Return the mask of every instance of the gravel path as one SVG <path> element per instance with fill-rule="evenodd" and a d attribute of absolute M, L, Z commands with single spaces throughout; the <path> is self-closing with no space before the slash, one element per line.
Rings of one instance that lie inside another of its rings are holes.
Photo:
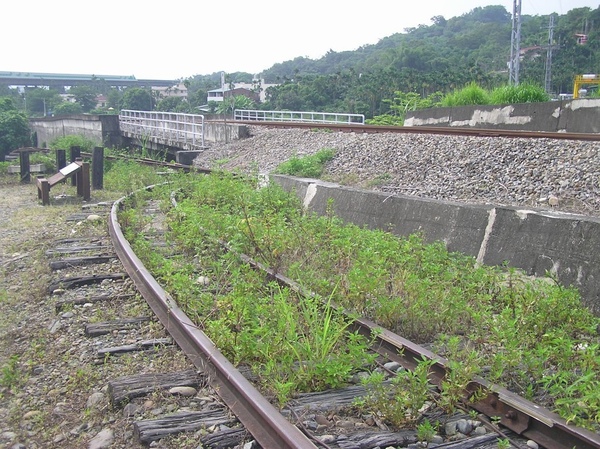
<path fill-rule="evenodd" d="M 84 335 L 85 324 L 109 320 L 128 314 L 150 316 L 150 309 L 134 296 L 130 302 L 116 301 L 70 306 L 60 311 L 56 311 L 56 303 L 71 297 L 83 297 L 120 292 L 135 293 L 131 282 L 104 282 L 96 288 L 84 287 L 49 295 L 48 288 L 52 281 L 67 276 L 115 272 L 123 272 L 122 266 L 116 261 L 101 265 L 51 271 L 46 250 L 56 247 L 56 239 L 107 236 L 106 220 L 67 221 L 68 216 L 82 213 L 82 201 L 72 196 L 75 188 L 61 184 L 53 188 L 51 206 L 41 206 L 34 184 L 23 184 L 0 177 L 0 449 L 33 449 L 58 448 L 81 449 L 142 449 L 146 447 L 135 440 L 132 429 L 132 420 L 151 417 L 160 410 L 163 414 L 174 401 L 157 393 L 139 405 L 131 403 L 128 410 L 110 406 L 107 393 L 107 382 L 120 376 L 150 371 L 167 372 L 188 367 L 188 362 L 176 347 L 168 347 L 155 357 L 133 355 L 99 363 L 97 359 L 97 349 L 123 339 L 127 345 L 139 340 L 165 336 L 163 327 L 150 324 L 132 332 L 112 334 L 98 338 L 89 338 Z M 167 449 L 198 448 L 198 436 L 192 435 L 187 441 L 175 440 L 156 446 Z M 95 198 L 94 201 L 106 201 L 108 198 Z"/>
<path fill-rule="evenodd" d="M 337 155 L 326 166 L 323 179 L 349 186 L 434 199 L 469 203 L 548 208 L 592 216 L 600 216 L 600 142 L 575 141 L 558 139 L 539 139 L 449 136 L 393 133 L 362 134 L 293 129 L 271 129 L 249 126 L 251 137 L 227 144 L 214 144 L 195 160 L 195 165 L 209 168 L 222 167 L 229 170 L 268 173 L 290 157 L 310 155 L 324 148 L 334 149 Z"/>

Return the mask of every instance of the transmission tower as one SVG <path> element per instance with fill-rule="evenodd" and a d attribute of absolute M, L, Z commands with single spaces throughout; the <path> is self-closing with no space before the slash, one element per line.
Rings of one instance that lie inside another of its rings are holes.
<path fill-rule="evenodd" d="M 511 48 L 509 66 L 509 84 L 514 85 L 519 85 L 519 74 L 520 52 L 520 41 L 521 19 L 521 0 L 514 0 L 513 3 L 512 28 L 511 39 Z"/>
<path fill-rule="evenodd" d="M 549 29 L 548 38 L 547 50 L 545 70 L 545 89 L 548 94 L 551 94 L 551 75 L 552 57 L 552 53 L 554 48 L 553 43 L 554 19 L 554 15 L 550 15 L 548 29 Z"/>

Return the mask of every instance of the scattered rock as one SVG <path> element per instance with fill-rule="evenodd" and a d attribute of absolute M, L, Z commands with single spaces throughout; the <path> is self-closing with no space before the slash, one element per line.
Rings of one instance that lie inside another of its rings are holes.
<path fill-rule="evenodd" d="M 169 393 L 173 395 L 178 395 L 188 397 L 194 396 L 197 394 L 197 390 L 195 388 L 187 386 L 183 386 L 179 387 L 174 387 L 169 389 Z"/>
<path fill-rule="evenodd" d="M 102 449 L 110 447 L 114 441 L 114 434 L 112 429 L 108 428 L 101 431 L 90 441 L 88 445 L 88 449 Z"/>
<path fill-rule="evenodd" d="M 104 398 L 104 394 L 99 392 L 94 392 L 94 393 L 90 395 L 88 399 L 86 404 L 86 408 L 91 408 L 95 406 L 101 402 Z"/>

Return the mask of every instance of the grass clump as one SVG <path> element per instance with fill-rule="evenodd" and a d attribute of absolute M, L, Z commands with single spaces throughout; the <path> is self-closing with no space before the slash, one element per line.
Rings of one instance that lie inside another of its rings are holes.
<path fill-rule="evenodd" d="M 275 170 L 276 173 L 284 174 L 301 177 L 312 178 L 318 178 L 322 175 L 325 163 L 333 159 L 335 152 L 331 149 L 323 149 L 314 154 L 302 157 L 293 157 L 287 161 L 279 165 Z"/>
<path fill-rule="evenodd" d="M 240 180 L 226 174 L 214 174 L 181 185 L 178 207 L 170 212 L 170 241 L 188 255 L 188 259 L 153 259 L 171 292 L 201 326 L 239 363 L 253 363 L 277 381 L 270 384 L 274 395 L 283 399 L 301 387 L 335 385 L 359 366 L 353 363 L 364 341 L 353 342 L 356 336 L 347 332 L 346 321 L 326 306 L 316 313 L 306 298 L 275 286 L 215 244 L 207 243 L 218 239 L 290 278 L 319 297 L 368 318 L 416 342 L 433 343 L 436 351 L 454 362 L 448 378 L 442 383 L 439 404 L 450 410 L 457 405 L 470 378 L 481 373 L 492 382 L 499 383 L 533 400 L 542 399 L 569 421 L 593 429 L 600 428 L 597 373 L 600 368 L 598 328 L 600 320 L 583 307 L 576 289 L 562 287 L 553 281 L 529 279 L 517 271 L 503 267 L 479 266 L 471 256 L 448 252 L 442 242 L 426 243 L 421 235 L 398 237 L 389 233 L 344 223 L 332 213 L 332 204 L 324 217 L 305 212 L 299 199 L 274 184 L 257 190 L 258 180 Z M 419 390 L 415 387 L 403 407 L 414 411 Z M 194 282 L 200 276 L 211 280 L 209 289 Z M 403 379 L 403 386 L 415 380 Z"/>
<path fill-rule="evenodd" d="M 158 174 L 155 168 L 148 166 L 142 165 L 134 161 L 118 160 L 105 163 L 104 186 L 105 190 L 120 192 L 124 194 L 128 194 L 144 187 L 165 181 L 165 178 Z"/>
<path fill-rule="evenodd" d="M 491 104 L 512 104 L 536 102 L 543 102 L 550 101 L 550 97 L 544 89 L 540 86 L 527 83 L 516 85 L 507 85 L 494 89 L 490 94 L 490 100 Z"/>
<path fill-rule="evenodd" d="M 473 82 L 463 88 L 452 92 L 448 94 L 441 100 L 441 106 L 450 107 L 472 105 L 483 105 L 490 104 L 490 96 L 488 92 L 477 84 Z"/>
<path fill-rule="evenodd" d="M 473 82 L 463 88 L 452 92 L 446 95 L 441 102 L 441 106 L 454 107 L 459 106 L 512 104 L 550 101 L 550 97 L 545 91 L 543 87 L 529 83 L 524 83 L 517 85 L 505 85 L 494 89 L 490 91 L 485 89 Z"/>

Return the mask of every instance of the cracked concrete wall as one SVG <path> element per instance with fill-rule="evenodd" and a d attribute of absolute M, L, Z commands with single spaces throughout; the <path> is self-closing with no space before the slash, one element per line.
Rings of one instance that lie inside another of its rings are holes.
<path fill-rule="evenodd" d="M 510 266 L 521 269 L 529 275 L 544 276 L 551 272 L 562 285 L 579 288 L 584 303 L 595 315 L 600 315 L 600 219 L 546 210 L 455 203 L 355 189 L 317 180 L 297 178 L 283 175 L 271 175 L 270 179 L 288 191 L 295 192 L 307 207 L 319 214 L 325 214 L 330 204 L 334 213 L 344 221 L 375 229 L 387 230 L 399 236 L 404 236 L 417 232 L 422 233 L 427 242 L 443 241 L 448 249 L 472 256 L 480 263 L 487 265 L 501 265 L 506 263 Z"/>
<path fill-rule="evenodd" d="M 435 108 L 407 112 L 405 126 L 471 127 L 475 128 L 554 132 L 567 132 L 596 133 L 600 132 L 600 99 L 576 99 L 550 102 L 492 106 L 474 106 Z"/>

